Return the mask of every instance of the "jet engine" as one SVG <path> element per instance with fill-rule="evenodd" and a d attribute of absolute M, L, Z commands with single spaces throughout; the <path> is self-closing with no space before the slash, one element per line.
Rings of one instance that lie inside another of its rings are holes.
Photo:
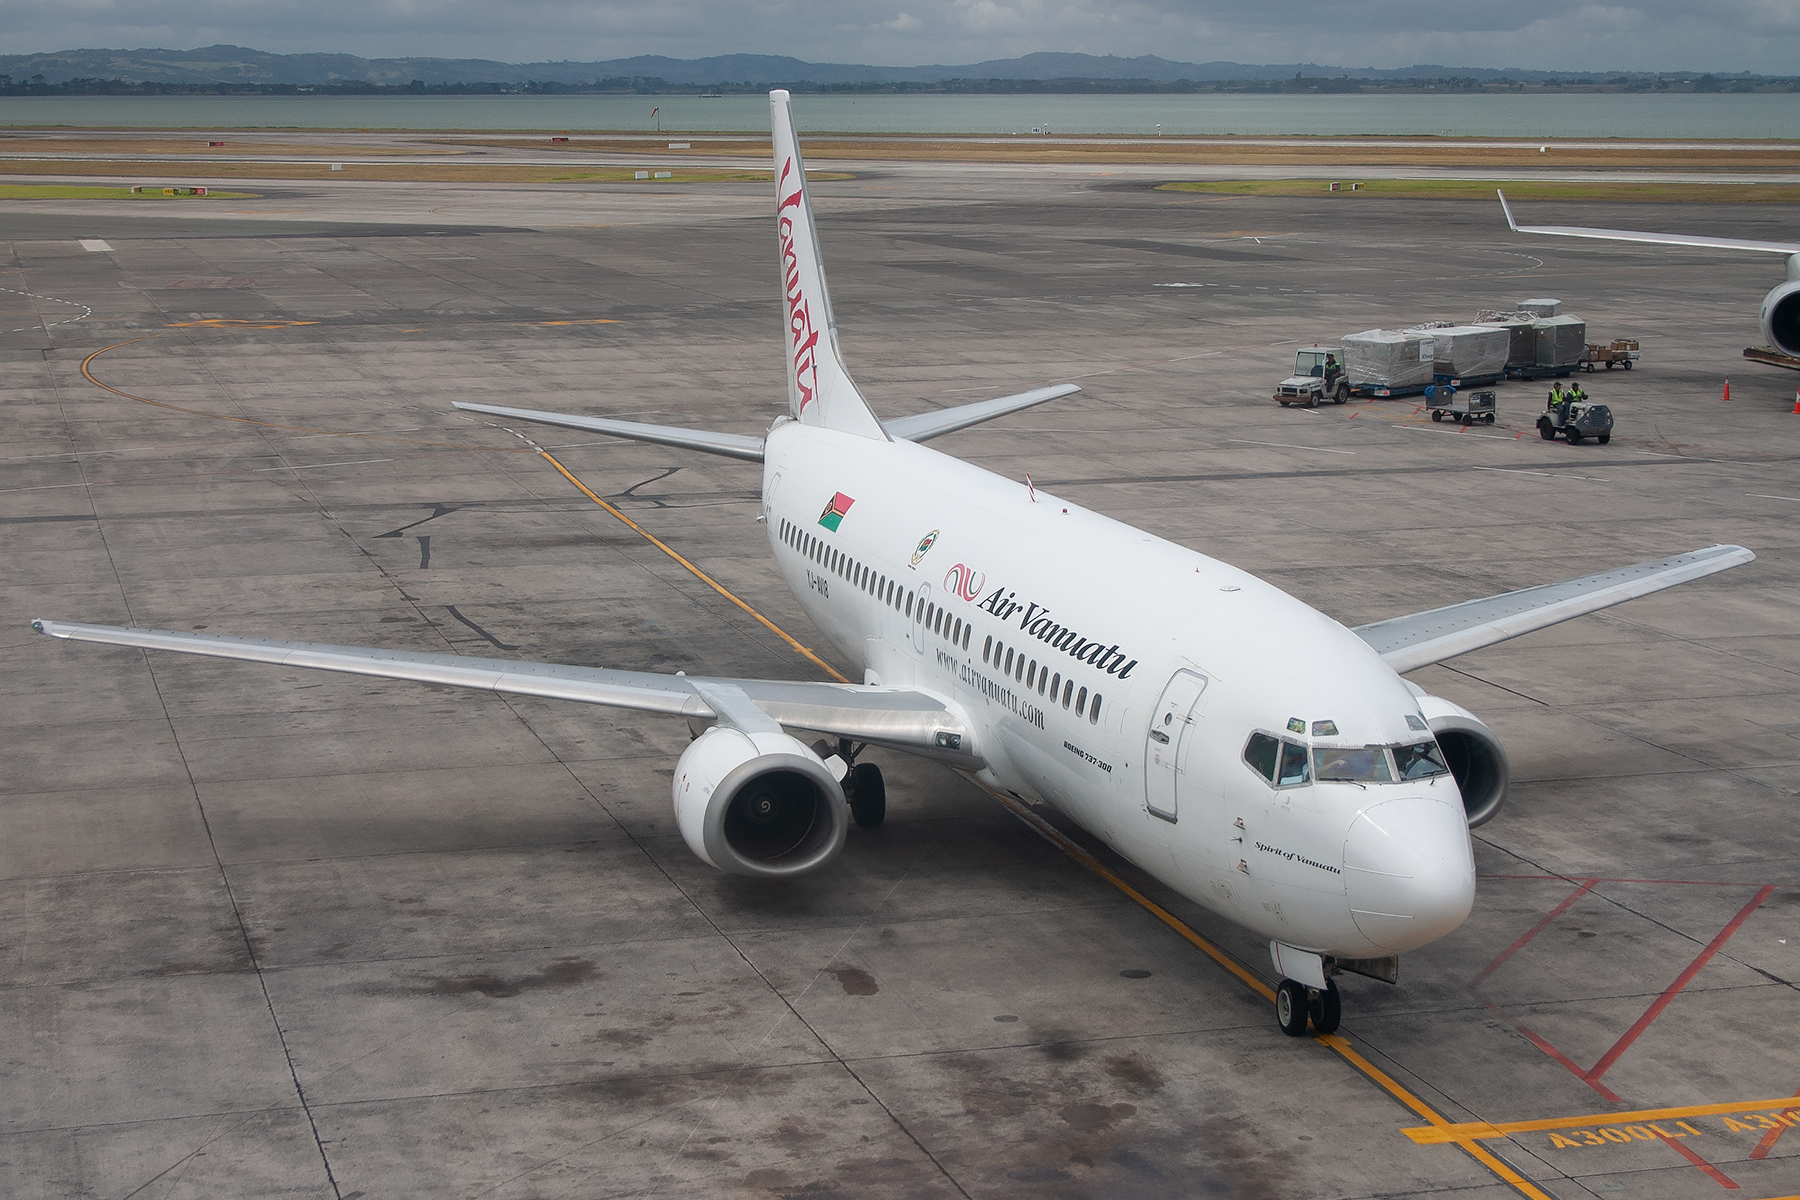
<path fill-rule="evenodd" d="M 1472 828 L 1483 824 L 1496 815 L 1505 801 L 1510 777 L 1510 768 L 1501 742 L 1488 727 L 1460 706 L 1439 697 L 1427 695 L 1419 698 L 1420 709 L 1444 754 L 1445 761 L 1461 793 L 1468 823 Z"/>
<path fill-rule="evenodd" d="M 694 740 L 679 759 L 673 783 L 673 800 L 678 826 L 689 848 L 706 863 L 729 873 L 762 877 L 792 877 L 817 869 L 832 860 L 845 845 L 850 814 L 839 779 L 816 753 L 782 731 L 748 733 L 717 724 Z"/>
<path fill-rule="evenodd" d="M 1760 314 L 1762 333 L 1767 345 L 1789 355 L 1800 357 L 1800 279 L 1794 278 L 1795 264 L 1790 264 L 1790 279 L 1772 289 L 1763 300 Z"/>

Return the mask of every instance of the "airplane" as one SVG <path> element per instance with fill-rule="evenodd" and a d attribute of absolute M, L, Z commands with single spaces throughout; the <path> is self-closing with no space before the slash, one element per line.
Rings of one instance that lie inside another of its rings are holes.
<path fill-rule="evenodd" d="M 870 746 L 924 756 L 1015 802 L 1050 805 L 1176 892 L 1269 941 L 1279 1026 L 1291 1036 L 1335 1031 L 1343 1009 L 1335 977 L 1346 970 L 1397 983 L 1399 956 L 1452 932 L 1472 909 L 1476 878 L 1469 830 L 1502 809 L 1511 772 L 1498 736 L 1470 712 L 1403 679 L 1403 673 L 1754 559 L 1750 550 L 1728 544 L 1349 628 L 1244 570 L 923 446 L 927 440 L 1078 391 L 1072 384 L 881 421 L 854 382 L 841 356 L 788 92 L 775 90 L 771 102 L 789 409 L 761 438 L 457 401 L 466 412 L 591 431 L 762 463 L 760 514 L 778 572 L 826 639 L 862 671 L 861 683 L 801 682 L 670 674 L 35 620 L 32 628 L 54 637 L 600 704 L 685 718 L 693 735 L 672 775 L 673 816 L 689 849 L 712 867 L 740 875 L 788 880 L 823 868 L 844 851 L 850 824 L 881 825 L 887 796 L 878 764 L 857 760 Z"/>
<path fill-rule="evenodd" d="M 1694 247 L 1787 254 L 1786 280 L 1773 288 L 1764 298 L 1760 311 L 1761 329 L 1765 343 L 1791 362 L 1772 362 L 1770 358 L 1747 351 L 1745 356 L 1770 364 L 1800 368 L 1800 243 L 1779 242 L 1580 227 L 1518 225 L 1502 190 L 1496 189 L 1510 229 L 1516 233 L 1567 236 Z"/>

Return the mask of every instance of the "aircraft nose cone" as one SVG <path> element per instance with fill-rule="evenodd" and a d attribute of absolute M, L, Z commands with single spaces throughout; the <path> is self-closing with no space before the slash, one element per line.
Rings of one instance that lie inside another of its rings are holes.
<path fill-rule="evenodd" d="M 1424 796 L 1401 797 L 1379 803 L 1361 812 L 1347 833 L 1345 847 L 1345 886 L 1355 924 L 1382 953 L 1398 953 L 1422 946 L 1454 930 L 1467 916 L 1473 906 L 1475 873 L 1465 813 L 1453 795 L 1445 800 Z"/>

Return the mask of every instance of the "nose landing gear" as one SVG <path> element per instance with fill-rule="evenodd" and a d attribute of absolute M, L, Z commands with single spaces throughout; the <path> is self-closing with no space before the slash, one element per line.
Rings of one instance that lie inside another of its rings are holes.
<path fill-rule="evenodd" d="M 1334 981 L 1328 979 L 1324 989 L 1311 988 L 1293 979 L 1283 979 L 1277 990 L 1275 1004 L 1278 1023 L 1285 1034 L 1296 1037 L 1306 1035 L 1309 1021 L 1316 1036 L 1335 1032 L 1341 1020 L 1341 999 Z"/>

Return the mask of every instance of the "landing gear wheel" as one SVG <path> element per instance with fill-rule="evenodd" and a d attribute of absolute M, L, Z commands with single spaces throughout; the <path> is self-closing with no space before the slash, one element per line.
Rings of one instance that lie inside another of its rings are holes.
<path fill-rule="evenodd" d="M 1283 1032 L 1290 1036 L 1299 1037 L 1305 1034 L 1309 1016 L 1309 1005 L 1306 987 L 1293 980 L 1283 980 L 1276 991 L 1276 1013 L 1278 1022 Z"/>
<path fill-rule="evenodd" d="M 1602 434 L 1596 435 L 1596 441 L 1600 444 L 1604 445 L 1610 443 L 1610 433 L 1604 433 Z"/>
<path fill-rule="evenodd" d="M 1572 446 L 1579 445 L 1582 440 L 1583 435 L 1579 430 L 1573 427 L 1568 427 L 1565 432 L 1568 443 Z"/>
<path fill-rule="evenodd" d="M 1314 1032 L 1323 1035 L 1334 1033 L 1341 1022 L 1341 998 L 1334 981 L 1328 980 L 1326 990 L 1310 992 L 1310 1014 Z"/>
<path fill-rule="evenodd" d="M 867 829 L 879 828 L 884 822 L 886 805 L 884 781 L 879 767 L 872 763 L 860 763 L 853 767 L 849 780 L 851 784 L 849 802 L 853 818 L 858 826 Z"/>

